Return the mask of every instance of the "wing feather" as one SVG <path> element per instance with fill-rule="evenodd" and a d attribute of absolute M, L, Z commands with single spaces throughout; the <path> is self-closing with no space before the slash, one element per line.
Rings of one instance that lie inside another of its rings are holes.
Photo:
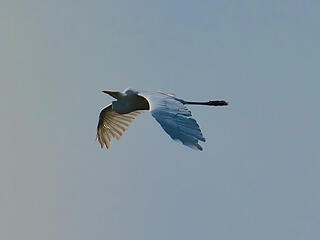
<path fill-rule="evenodd" d="M 143 111 L 140 110 L 136 111 L 126 114 L 119 114 L 115 112 L 112 108 L 112 105 L 109 105 L 100 112 L 98 125 L 97 128 L 97 137 L 96 137 L 99 142 L 101 146 L 102 149 L 105 145 L 105 147 L 108 148 L 110 147 L 110 143 L 113 138 L 115 138 L 119 140 L 123 134 L 125 132 L 137 115 L 141 114 Z"/>
<path fill-rule="evenodd" d="M 202 148 L 199 144 L 198 141 L 206 142 L 203 136 L 199 126 L 195 119 L 193 119 L 191 113 L 184 104 L 183 100 L 177 98 L 173 95 L 160 92 L 150 93 L 152 92 L 139 92 L 139 95 L 147 99 L 150 106 L 150 110 L 152 115 L 165 131 L 173 140 L 177 140 L 181 142 L 187 146 L 195 149 L 202 150 Z"/>

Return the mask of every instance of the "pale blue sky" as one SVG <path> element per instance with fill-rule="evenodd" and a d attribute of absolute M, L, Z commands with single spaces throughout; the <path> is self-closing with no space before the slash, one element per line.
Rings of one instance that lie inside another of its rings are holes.
<path fill-rule="evenodd" d="M 45 240 L 63 239 L 74 240 L 101 239 L 123 240 L 178 239 L 243 239 L 247 240 L 320 239 L 319 145 L 320 127 L 319 99 L 320 1 L 273 0 L 263 1 L 145 1 L 69 1 L 38 0 L 24 1 L 2 0 L 0 11 L 0 73 L 2 84 L 0 98 L 1 123 L 0 200 L 0 239 L 13 240 Z M 187 100 L 226 99 L 231 106 L 216 109 L 194 106 L 190 108 L 207 140 L 203 152 L 195 151 L 172 141 L 148 112 L 139 116 L 120 141 L 113 141 L 110 150 L 102 150 L 94 139 L 99 111 L 113 100 L 100 90 L 122 90 L 127 87 L 172 92 Z"/>

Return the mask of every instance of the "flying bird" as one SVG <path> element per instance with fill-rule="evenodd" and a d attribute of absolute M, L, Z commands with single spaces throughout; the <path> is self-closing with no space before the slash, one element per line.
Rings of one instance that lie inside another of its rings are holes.
<path fill-rule="evenodd" d="M 98 125 L 97 128 L 97 137 L 102 149 L 104 146 L 109 149 L 111 140 L 115 138 L 119 140 L 136 116 L 140 114 L 146 110 L 150 111 L 152 115 L 170 137 L 174 140 L 178 140 L 183 144 L 194 149 L 203 150 L 198 141 L 205 142 L 205 139 L 196 120 L 192 118 L 191 112 L 187 109 L 186 105 L 196 105 L 219 106 L 224 106 L 229 104 L 225 101 L 191 102 L 176 97 L 175 95 L 162 92 L 157 92 L 141 91 L 129 88 L 122 92 L 110 91 L 101 91 L 117 99 L 100 112 Z"/>

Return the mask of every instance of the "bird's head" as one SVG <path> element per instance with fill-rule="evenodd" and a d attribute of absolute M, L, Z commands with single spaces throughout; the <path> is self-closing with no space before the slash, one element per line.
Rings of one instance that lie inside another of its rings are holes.
<path fill-rule="evenodd" d="M 139 93 L 138 90 L 131 88 L 126 88 L 123 92 L 124 94 L 129 95 L 137 95 Z"/>

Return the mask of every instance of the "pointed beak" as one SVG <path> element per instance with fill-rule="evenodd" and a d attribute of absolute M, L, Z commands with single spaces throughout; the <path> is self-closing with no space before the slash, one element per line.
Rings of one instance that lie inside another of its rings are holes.
<path fill-rule="evenodd" d="M 118 92 L 114 91 L 107 91 L 106 90 L 102 91 L 102 92 L 107 94 L 115 98 L 117 98 L 118 94 Z"/>

